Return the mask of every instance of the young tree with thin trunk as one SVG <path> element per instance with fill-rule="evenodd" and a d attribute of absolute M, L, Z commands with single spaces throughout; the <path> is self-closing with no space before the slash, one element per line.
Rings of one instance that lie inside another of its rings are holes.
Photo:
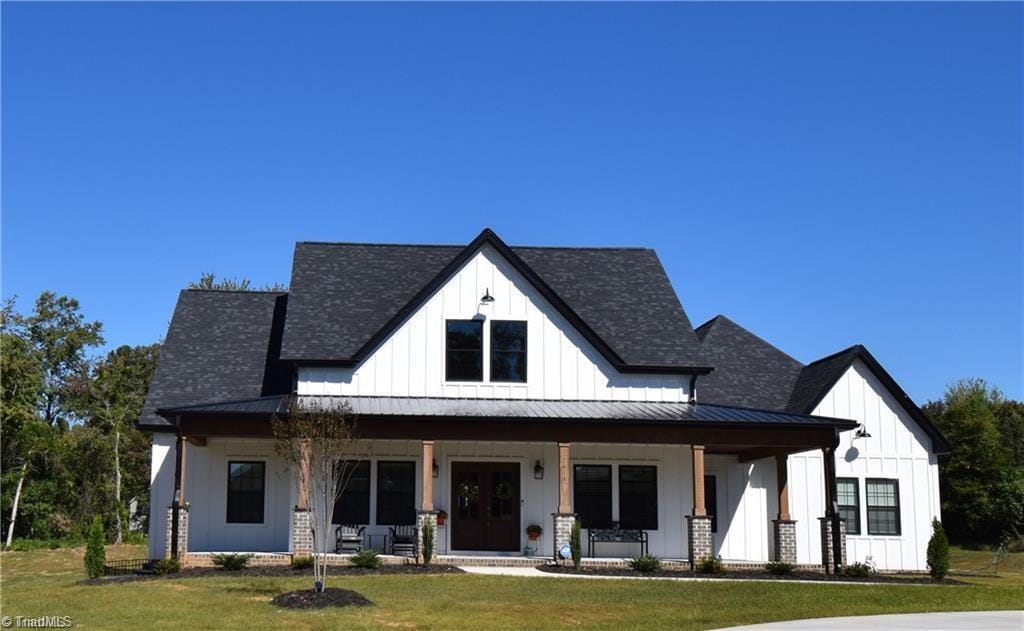
<path fill-rule="evenodd" d="M 313 548 L 314 589 L 319 592 L 325 588 L 327 567 L 325 554 L 330 551 L 333 511 L 358 465 L 357 455 L 356 420 L 346 400 L 305 397 L 292 397 L 285 415 L 276 416 L 273 421 L 276 451 L 297 474 L 300 505 L 309 509 Z"/>

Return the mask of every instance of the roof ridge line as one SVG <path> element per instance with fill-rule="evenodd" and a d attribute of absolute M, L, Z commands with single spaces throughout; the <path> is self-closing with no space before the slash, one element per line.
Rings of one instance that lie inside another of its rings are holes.
<path fill-rule="evenodd" d="M 260 294 L 269 294 L 286 295 L 290 293 L 290 291 L 286 289 L 286 290 L 236 289 L 197 288 L 187 287 L 180 290 L 182 291 L 216 293 Z"/>
<path fill-rule="evenodd" d="M 857 352 L 862 352 L 867 349 L 864 345 L 857 343 L 838 351 L 808 363 L 803 368 L 807 368 L 824 362 L 835 358 L 846 353 L 854 351 Z"/>

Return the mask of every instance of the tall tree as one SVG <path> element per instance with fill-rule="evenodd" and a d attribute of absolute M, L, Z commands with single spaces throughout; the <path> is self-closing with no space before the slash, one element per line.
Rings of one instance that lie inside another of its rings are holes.
<path fill-rule="evenodd" d="M 1013 489 L 1013 480 L 1007 481 L 1005 475 L 1011 465 L 1011 455 L 1001 436 L 994 411 L 1002 401 L 1002 395 L 979 379 L 957 381 L 949 387 L 941 404 L 930 404 L 925 408 L 953 445 L 953 453 L 943 459 L 940 469 L 943 518 L 951 539 L 958 542 L 994 542 L 1017 527 L 1011 522 L 1007 522 L 1002 511 L 1004 488 Z"/>
<path fill-rule="evenodd" d="M 43 380 L 40 415 L 51 427 L 60 424 L 67 425 L 70 420 L 65 404 L 68 394 L 69 382 L 86 368 L 88 351 L 103 344 L 102 323 L 98 321 L 88 322 L 81 313 L 79 304 L 76 299 L 46 291 L 37 298 L 33 313 L 27 316 L 14 316 L 24 328 L 41 365 Z"/>
<path fill-rule="evenodd" d="M 134 428 L 133 421 L 139 418 L 151 378 L 154 372 L 160 348 L 159 344 L 143 346 L 122 346 L 108 353 L 106 357 L 94 365 L 89 373 L 81 376 L 75 386 L 72 408 L 84 419 L 88 427 L 96 429 L 111 440 L 112 454 L 113 501 L 115 508 L 115 543 L 122 543 L 126 512 L 122 492 L 125 477 L 124 454 L 126 450 L 135 456 L 128 461 L 135 466 L 129 467 L 130 489 L 137 492 L 139 477 L 137 452 L 141 449 L 148 452 L 148 441 L 143 434 Z"/>
<path fill-rule="evenodd" d="M 31 457 L 40 444 L 40 434 L 49 428 L 39 427 L 37 412 L 43 389 L 43 372 L 39 358 L 15 312 L 15 299 L 11 298 L 4 302 L 0 311 L 0 390 L 0 434 L 3 438 L 0 453 L 0 469 L 3 473 L 3 486 L 6 490 L 13 483 L 15 490 L 10 502 L 11 509 L 6 536 L 6 546 L 11 543 L 25 479 L 28 472 Z"/>

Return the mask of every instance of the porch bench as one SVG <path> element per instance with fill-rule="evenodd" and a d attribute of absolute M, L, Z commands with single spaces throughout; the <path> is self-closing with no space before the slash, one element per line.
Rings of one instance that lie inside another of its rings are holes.
<path fill-rule="evenodd" d="M 634 543 L 639 544 L 641 555 L 646 555 L 648 552 L 648 533 L 641 529 L 624 529 L 619 526 L 618 522 L 613 522 L 613 528 L 592 528 L 588 529 L 588 557 L 594 557 L 594 544 L 605 543 Z"/>

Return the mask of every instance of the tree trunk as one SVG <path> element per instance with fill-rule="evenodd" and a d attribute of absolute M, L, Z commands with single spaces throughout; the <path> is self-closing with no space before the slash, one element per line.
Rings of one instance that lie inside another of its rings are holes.
<path fill-rule="evenodd" d="M 121 495 L 122 477 L 119 453 L 120 430 L 115 428 L 114 462 L 115 466 L 115 496 L 116 518 L 116 529 L 115 544 L 121 544 L 123 539 L 122 522 L 122 508 Z"/>
<path fill-rule="evenodd" d="M 12 541 L 19 503 L 24 480 L 26 476 L 28 463 L 27 460 L 22 466 L 13 501 L 8 531 L 6 539 L 6 546 L 10 547 Z"/>

